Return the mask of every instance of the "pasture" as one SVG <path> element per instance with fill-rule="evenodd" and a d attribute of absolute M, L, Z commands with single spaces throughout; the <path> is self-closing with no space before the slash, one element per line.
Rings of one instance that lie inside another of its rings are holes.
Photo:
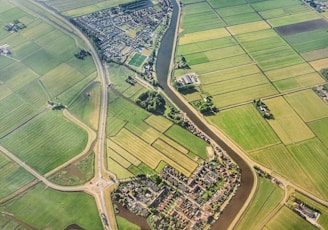
<path fill-rule="evenodd" d="M 327 131 L 328 125 L 328 118 L 324 118 L 322 119 L 310 122 L 308 125 L 320 140 L 328 149 L 328 135 Z"/>
<path fill-rule="evenodd" d="M 20 188 L 25 185 L 32 181 L 34 177 L 17 164 L 8 158 L 0 151 L 0 182 L 2 186 L 2 188 L 0 192 L 0 198 L 3 198 L 19 189 Z"/>
<path fill-rule="evenodd" d="M 313 230 L 318 229 L 297 214 L 288 208 L 286 207 L 281 208 L 279 211 L 265 226 L 269 229 L 304 229 Z"/>
<path fill-rule="evenodd" d="M 328 56 L 328 48 L 322 48 L 324 49 L 320 49 L 306 52 L 301 54 L 302 57 L 307 61 L 312 61 L 320 59 L 327 58 Z"/>
<path fill-rule="evenodd" d="M 270 84 L 264 84 L 260 85 L 247 88 L 244 88 L 237 91 L 232 91 L 224 94 L 220 94 L 213 96 L 213 103 L 220 108 L 224 108 L 228 106 L 235 105 L 241 103 L 250 102 L 254 100 L 256 98 L 260 98 L 277 94 L 277 90 Z"/>
<path fill-rule="evenodd" d="M 90 85 L 86 88 L 81 93 L 74 101 L 69 107 L 69 111 L 70 110 L 87 124 L 95 130 L 99 129 L 98 128 L 99 116 L 99 112 L 101 100 L 101 86 L 99 82 L 95 82 Z"/>
<path fill-rule="evenodd" d="M 247 151 L 264 147 L 279 143 L 280 141 L 276 134 L 273 131 L 264 118 L 263 119 L 257 110 L 256 110 L 254 105 L 249 104 L 247 105 L 241 106 L 227 110 L 224 110 L 214 116 L 208 117 L 208 120 L 217 127 L 230 137 L 243 149 Z"/>
<path fill-rule="evenodd" d="M 235 230 L 248 229 L 260 229 L 267 222 L 264 222 L 266 219 L 273 211 L 279 204 L 283 197 L 283 190 L 281 189 L 269 180 L 261 177 L 257 177 L 259 182 L 257 188 L 255 196 L 252 201 L 250 205 L 247 209 L 246 212 L 237 226 Z M 256 215 L 256 221 L 253 220 Z"/>
<path fill-rule="evenodd" d="M 298 89 L 299 88 L 307 87 L 315 85 L 324 83 L 325 82 L 324 79 L 317 73 L 313 72 L 311 73 L 302 75 L 295 77 L 285 79 L 277 81 L 276 81 L 273 83 L 278 89 L 281 92 Z"/>
<path fill-rule="evenodd" d="M 328 107 L 326 103 L 313 91 L 313 90 L 310 89 L 302 91 L 295 93 L 286 95 L 285 98 L 287 101 L 297 113 L 305 122 L 309 122 L 315 120 L 322 119 L 320 118 L 328 117 Z"/>
<path fill-rule="evenodd" d="M 40 115 L 15 131 L 8 136 L 2 139 L 0 143 L 14 154 L 40 173 L 44 174 L 64 163 L 81 152 L 85 147 L 87 142 L 88 136 L 86 131 L 67 120 L 63 116 L 60 112 L 53 111 L 49 111 Z M 17 144 L 17 140 L 19 140 L 19 145 Z"/>
<path fill-rule="evenodd" d="M 126 167 L 122 166 L 122 162 L 119 162 L 110 157 L 108 157 L 107 160 L 107 169 L 114 173 L 118 178 L 119 179 L 123 179 L 132 177 L 134 174 L 129 171 Z"/>
<path fill-rule="evenodd" d="M 253 22 L 260 21 L 262 20 L 260 16 L 256 13 L 255 12 L 252 12 L 248 13 L 244 13 L 242 14 L 229 16 L 223 17 L 224 21 L 230 26 L 236 25 L 244 23 L 248 23 Z"/>
<path fill-rule="evenodd" d="M 250 5 L 246 5 L 242 4 L 244 5 L 230 6 L 232 7 L 219 8 L 215 10 L 220 14 L 221 17 L 226 17 L 230 16 L 243 14 L 247 13 L 251 13 L 254 12 L 254 11 Z"/>
<path fill-rule="evenodd" d="M 145 119 L 145 121 L 146 123 L 154 128 L 160 132 L 165 132 L 172 124 L 172 122 L 165 118 L 161 116 L 153 115 L 152 115 Z"/>
<path fill-rule="evenodd" d="M 309 11 L 309 8 L 305 5 L 290 5 L 292 6 L 287 6 L 280 8 L 266 10 L 259 12 L 261 16 L 265 19 L 269 19 L 281 17 L 304 12 Z"/>
<path fill-rule="evenodd" d="M 258 22 L 253 22 L 231 26 L 227 27 L 227 28 L 232 34 L 233 35 L 237 35 L 241 34 L 246 33 L 263 30 L 268 29 L 271 27 L 266 23 L 263 21 L 256 21 Z"/>
<path fill-rule="evenodd" d="M 61 192 L 47 188 L 42 185 L 38 185 L 23 196 L 8 204 L 0 209 L 4 209 L 8 212 L 13 213 L 15 217 L 39 229 L 51 229 L 55 226 L 60 229 L 64 229 L 69 225 L 74 223 L 86 229 L 102 229 L 102 224 L 98 212 L 96 204 L 92 196 L 79 192 Z M 57 218 L 53 218 L 55 214 Z"/>
<path fill-rule="evenodd" d="M 179 40 L 179 45 L 182 45 L 191 43 L 204 41 L 209 40 L 216 39 L 224 37 L 230 36 L 226 29 L 222 28 L 219 28 L 215 29 L 197 32 L 185 34 L 180 37 Z"/>
<path fill-rule="evenodd" d="M 264 100 L 265 105 L 266 104 L 273 114 L 275 119 L 273 120 L 268 120 L 268 122 L 284 144 L 290 144 L 305 140 L 314 137 L 314 135 L 310 129 L 306 125 L 296 113 L 285 100 L 285 99 L 281 97 L 277 97 L 272 99 Z M 297 132 L 294 131 L 297 130 Z"/>
<path fill-rule="evenodd" d="M 282 68 L 279 68 L 274 70 L 266 71 L 265 74 L 269 77 L 271 81 L 275 81 L 298 76 L 303 75 L 314 72 L 314 69 L 307 63 L 302 63 L 300 64 L 299 64 Z"/>
<path fill-rule="evenodd" d="M 274 18 L 267 21 L 274 27 L 276 27 L 288 25 L 298 23 L 312 20 L 319 19 L 322 17 L 314 11 L 310 10 L 308 11 L 303 13 L 295 14 L 277 18 Z"/>
<path fill-rule="evenodd" d="M 267 1 L 257 1 L 254 3 L 252 5 L 256 11 L 263 11 L 275 9 L 280 8 L 293 7 L 301 4 L 296 0 L 269 0 Z"/>
<path fill-rule="evenodd" d="M 212 8 L 220 8 L 229 7 L 242 4 L 246 4 L 247 2 L 244 0 L 235 0 L 237 1 L 224 0 L 218 1 L 212 0 L 207 1 L 214 7 Z"/>

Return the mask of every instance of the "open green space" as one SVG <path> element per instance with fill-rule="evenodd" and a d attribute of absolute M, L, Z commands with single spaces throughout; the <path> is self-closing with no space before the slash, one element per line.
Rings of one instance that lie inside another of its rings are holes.
<path fill-rule="evenodd" d="M 191 43 L 198 42 L 215 39 L 229 36 L 229 35 L 228 31 L 224 28 L 219 28 L 215 29 L 197 32 L 192 33 L 184 34 L 180 37 L 179 38 L 179 45 L 187 44 Z"/>
<path fill-rule="evenodd" d="M 286 95 L 285 97 L 287 101 L 301 117 L 305 122 L 316 120 L 321 118 L 328 117 L 328 108 L 326 103 L 324 103 L 322 99 L 316 94 L 315 94 L 313 90 L 309 89 L 310 90 L 306 90 L 291 94 Z"/>
<path fill-rule="evenodd" d="M 77 192 L 72 193 L 68 192 L 61 192 L 53 190 L 42 185 L 38 185 L 24 195 L 0 208 L 1 211 L 5 210 L 6 211 L 14 214 L 15 217 L 39 229 L 51 229 L 55 226 L 59 229 L 65 229 L 68 225 L 77 224 L 85 229 L 102 229 L 102 224 L 99 216 L 97 207 L 92 196 L 83 193 Z"/>
<path fill-rule="evenodd" d="M 258 1 L 252 4 L 255 10 L 260 11 L 270 10 L 272 9 L 283 8 L 293 6 L 293 7 L 296 5 L 300 5 L 300 2 L 297 0 L 269 0 L 265 1 Z M 247 1 L 250 2 L 250 0 Z"/>
<path fill-rule="evenodd" d="M 119 179 L 123 179 L 132 177 L 134 174 L 127 169 L 126 167 L 122 166 L 122 162 L 119 162 L 110 157 L 108 157 L 107 160 L 107 166 L 108 170 L 109 170 L 115 174 L 118 178 Z"/>
<path fill-rule="evenodd" d="M 303 13 L 295 14 L 277 18 L 274 18 L 267 21 L 274 27 L 276 27 L 288 25 L 303 22 L 313 20 L 321 18 L 321 16 L 314 11 L 310 10 L 308 11 Z"/>
<path fill-rule="evenodd" d="M 280 17 L 287 16 L 293 14 L 301 13 L 304 12 L 309 11 L 309 8 L 305 5 L 290 5 L 292 6 L 288 6 L 280 8 L 265 10 L 258 13 L 265 19 L 268 19 Z"/>
<path fill-rule="evenodd" d="M 311 73 L 315 72 L 314 71 L 314 69 L 307 63 L 303 63 L 299 64 L 282 68 L 279 68 L 274 70 L 266 71 L 265 74 L 273 81 L 282 80 L 288 78 L 294 77 Z"/>
<path fill-rule="evenodd" d="M 305 220 L 296 213 L 286 207 L 283 207 L 265 226 L 266 228 L 271 229 L 305 229 L 312 230 L 318 229 Z"/>
<path fill-rule="evenodd" d="M 165 118 L 161 116 L 154 115 L 150 115 L 145 121 L 146 123 L 156 129 L 161 132 L 165 132 L 172 124 L 172 122 Z"/>
<path fill-rule="evenodd" d="M 298 89 L 298 88 L 302 88 L 320 84 L 324 83 L 324 79 L 317 73 L 316 72 L 312 72 L 312 73 L 302 75 L 295 77 L 285 79 L 277 81 L 276 81 L 273 83 L 279 90 L 281 92 Z"/>
<path fill-rule="evenodd" d="M 34 177 L 17 164 L 8 158 L 0 151 L 0 182 L 2 186 L 2 188 L 0 191 L 0 198 L 6 197 L 8 195 L 22 187 L 30 182 L 34 179 Z"/>
<path fill-rule="evenodd" d="M 237 5 L 245 4 L 248 3 L 244 0 L 237 0 L 233 1 L 227 0 L 222 0 L 218 1 L 212 0 L 207 1 L 215 8 L 218 8 L 229 7 Z"/>
<path fill-rule="evenodd" d="M 122 217 L 118 216 L 116 216 L 116 219 L 118 227 L 119 230 L 139 230 L 142 229 L 138 226 L 130 222 L 126 219 Z"/>
<path fill-rule="evenodd" d="M 322 49 L 314 50 L 303 53 L 300 55 L 307 61 L 312 61 L 320 59 L 327 58 L 328 56 L 328 48 L 324 48 Z"/>
<path fill-rule="evenodd" d="M 235 230 L 244 229 L 260 229 L 264 226 L 269 215 L 273 212 L 275 208 L 277 208 L 280 202 L 283 198 L 283 190 L 269 180 L 262 177 L 258 177 L 258 184 L 256 192 L 250 205 L 247 209 L 246 212 L 237 226 Z M 254 221 L 254 217 L 256 217 L 256 221 Z"/>
<path fill-rule="evenodd" d="M 255 106 L 251 104 L 241 106 L 227 110 L 222 111 L 214 116 L 207 117 L 209 121 L 214 124 L 235 141 L 239 146 L 245 150 L 250 150 L 260 148 L 271 145 L 276 144 L 280 142 L 278 137 L 273 131 L 266 121 L 255 108 Z"/>
<path fill-rule="evenodd" d="M 46 173 L 58 166 L 62 164 L 81 152 L 85 148 L 88 137 L 86 131 L 64 118 L 61 112 L 57 111 L 49 111 L 40 115 L 21 127 L 11 134 L 3 139 L 2 139 L 0 143 L 33 168 L 42 174 Z M 18 140 L 20 144 L 16 144 Z"/>
<path fill-rule="evenodd" d="M 257 21 L 261 21 L 262 20 L 258 13 L 253 12 L 249 12 L 251 13 L 244 13 L 242 14 L 229 16 L 223 17 L 224 20 L 229 26 L 236 25 L 244 23 L 248 23 Z"/>
<path fill-rule="evenodd" d="M 231 6 L 233 7 L 218 8 L 216 11 L 220 14 L 221 17 L 226 17 L 230 16 L 243 14 L 247 13 L 251 13 L 254 12 L 254 11 L 250 5 L 246 5 L 242 4 L 244 5 Z"/>
<path fill-rule="evenodd" d="M 90 85 L 84 90 L 80 94 L 74 101 L 69 108 L 72 112 L 94 129 L 98 129 L 99 112 L 101 100 L 101 86 L 99 82 L 95 82 Z"/>
<path fill-rule="evenodd" d="M 310 129 L 306 125 L 296 113 L 285 100 L 281 97 L 277 97 L 269 100 L 264 100 L 265 103 L 271 111 L 274 116 L 275 120 L 270 120 L 268 121 L 271 126 L 277 134 L 284 144 L 290 144 L 305 140 L 314 137 L 314 135 Z"/>
<path fill-rule="evenodd" d="M 266 22 L 262 21 L 257 21 L 255 22 L 245 23 L 237 25 L 227 27 L 227 28 L 231 33 L 232 35 L 236 35 L 256 31 L 268 29 L 270 28 L 268 24 Z"/>

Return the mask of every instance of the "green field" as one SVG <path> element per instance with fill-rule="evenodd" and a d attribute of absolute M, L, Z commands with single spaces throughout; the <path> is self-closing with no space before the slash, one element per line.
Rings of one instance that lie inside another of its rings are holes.
<path fill-rule="evenodd" d="M 161 132 L 165 132 L 172 124 L 172 122 L 168 120 L 161 116 L 154 115 L 150 115 L 145 121 L 146 123 L 156 129 Z"/>
<path fill-rule="evenodd" d="M 328 126 L 328 118 L 323 118 L 323 119 L 315 121 L 308 123 L 309 126 L 316 135 L 328 149 L 328 134 L 326 130 L 327 130 Z"/>
<path fill-rule="evenodd" d="M 307 12 L 296 14 L 286 16 L 272 19 L 268 20 L 270 24 L 274 27 L 284 26 L 286 25 L 298 23 L 308 21 L 318 19 L 322 17 L 314 11 L 307 11 Z"/>
<path fill-rule="evenodd" d="M 275 208 L 277 208 L 280 202 L 283 198 L 283 190 L 269 180 L 258 176 L 258 184 L 256 193 L 250 205 L 247 209 L 246 212 L 239 223 L 235 229 L 237 230 L 244 229 L 261 229 L 266 223 L 269 219 L 268 218 Z M 256 215 L 256 221 L 253 220 Z"/>
<path fill-rule="evenodd" d="M 138 67 L 140 67 L 147 57 L 147 56 L 137 53 L 135 53 L 131 60 L 130 60 L 128 64 L 131 65 Z"/>
<path fill-rule="evenodd" d="M 4 206 L 0 207 L 1 212 L 4 210 L 14 214 L 15 217 L 39 229 L 53 229 L 54 226 L 59 229 L 64 229 L 69 225 L 74 223 L 86 229 L 101 229 L 102 225 L 95 202 L 92 196 L 82 193 L 76 192 L 72 193 L 56 191 L 39 184 L 23 196 L 10 203 L 9 203 Z"/>
<path fill-rule="evenodd" d="M 286 95 L 285 97 L 288 103 L 289 103 L 305 122 L 316 120 L 321 118 L 328 117 L 328 107 L 318 95 L 313 92 L 315 91 L 308 89 L 310 90 L 306 90 L 292 94 Z"/>
<path fill-rule="evenodd" d="M 288 208 L 287 207 L 283 207 L 265 226 L 268 229 L 305 229 L 312 230 L 318 229 L 302 218 L 294 212 Z"/>
<path fill-rule="evenodd" d="M 191 43 L 198 42 L 215 39 L 224 37 L 229 36 L 229 34 L 226 29 L 222 28 L 219 28 L 215 29 L 197 32 L 185 34 L 180 37 L 179 40 L 179 44 L 182 45 Z"/>
<path fill-rule="evenodd" d="M 276 81 L 281 80 L 289 78 L 303 75 L 311 73 L 315 72 L 314 71 L 314 69 L 307 63 L 301 63 L 303 64 L 299 64 L 287 67 L 275 69 L 276 70 L 266 71 L 265 74 L 271 79 L 269 80 Z"/>
<path fill-rule="evenodd" d="M 100 103 L 100 96 L 101 86 L 99 82 L 95 82 L 88 86 L 74 101 L 69 107 L 69 111 L 70 110 L 87 124 L 93 128 L 94 130 L 98 129 L 98 123 Z"/>
<path fill-rule="evenodd" d="M 237 143 L 245 150 L 250 150 L 260 148 L 271 145 L 276 144 L 280 142 L 278 138 L 266 121 L 259 113 L 252 104 L 248 104 L 250 105 L 241 106 L 231 109 L 222 111 L 216 115 L 208 118 L 209 121 L 218 127 L 223 131 Z"/>
<path fill-rule="evenodd" d="M 49 111 L 42 114 L 0 141 L 1 144 L 20 158 L 33 168 L 42 174 L 46 173 L 58 166 L 64 163 L 79 153 L 85 148 L 88 137 L 86 131 L 67 120 L 63 116 L 60 112 L 53 111 Z M 17 144 L 17 140 L 19 140 L 19 145 Z"/>
<path fill-rule="evenodd" d="M 21 167 L 20 166 L 9 159 L 0 151 L 0 182 L 2 186 L 2 188 L 0 191 L 0 198 L 3 198 L 25 185 L 32 181 L 34 178 L 32 175 L 27 172 Z"/>
<path fill-rule="evenodd" d="M 312 132 L 284 99 L 278 96 L 277 98 L 266 100 L 264 102 L 272 112 L 275 118 L 274 120 L 270 120 L 268 121 L 273 129 L 277 134 L 284 144 L 290 144 L 308 139 L 314 137 L 314 135 Z"/>
<path fill-rule="evenodd" d="M 262 30 L 268 29 L 270 28 L 268 24 L 263 21 L 256 21 L 258 22 L 254 22 L 232 26 L 227 27 L 230 32 L 234 35 L 235 35 L 252 32 Z"/>
<path fill-rule="evenodd" d="M 126 219 L 122 217 L 118 216 L 116 216 L 116 219 L 118 227 L 119 230 L 139 230 L 142 229 L 138 226 L 130 222 Z"/>

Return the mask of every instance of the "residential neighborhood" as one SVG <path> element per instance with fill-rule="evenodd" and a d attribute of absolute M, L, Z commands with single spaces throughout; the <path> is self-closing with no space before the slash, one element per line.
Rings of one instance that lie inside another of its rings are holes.
<path fill-rule="evenodd" d="M 143 52 L 151 51 L 154 47 L 155 40 L 158 40 L 163 33 L 163 28 L 165 28 L 169 22 L 170 13 L 172 10 L 171 2 L 167 0 L 160 0 L 155 6 L 151 1 L 145 0 L 141 0 L 133 2 L 119 5 L 119 6 L 99 11 L 72 19 L 72 22 L 83 30 L 87 35 L 93 39 L 97 46 L 103 59 L 107 61 L 115 61 L 123 64 L 130 56 L 130 58 L 137 52 Z"/>

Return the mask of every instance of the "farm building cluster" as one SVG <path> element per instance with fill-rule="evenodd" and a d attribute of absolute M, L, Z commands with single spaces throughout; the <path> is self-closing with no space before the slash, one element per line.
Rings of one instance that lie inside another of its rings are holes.
<path fill-rule="evenodd" d="M 155 6 L 150 0 L 140 0 L 120 5 L 119 6 L 99 11 L 72 19 L 73 23 L 78 26 L 90 37 L 94 40 L 102 54 L 102 58 L 107 61 L 113 60 L 122 63 L 133 53 L 138 51 L 139 47 L 153 49 L 154 43 L 159 37 L 159 27 L 164 27 L 168 24 L 170 12 L 172 11 L 172 6 L 170 0 L 160 0 Z"/>
<path fill-rule="evenodd" d="M 240 183 L 240 171 L 237 165 L 228 158 L 221 154 L 219 158 L 200 164 L 189 178 L 180 173 L 172 167 L 168 165 L 162 170 L 159 176 L 148 177 L 144 176 L 132 181 L 121 183 L 112 197 L 131 211 L 137 214 L 145 217 L 149 217 L 151 226 L 155 229 L 165 229 L 169 226 L 175 229 L 203 229 L 208 226 L 219 217 L 222 205 L 234 194 Z"/>
<path fill-rule="evenodd" d="M 182 85 L 189 85 L 191 84 L 196 85 L 200 85 L 200 83 L 199 76 L 195 73 L 188 73 L 181 76 L 182 77 L 177 78 L 177 82 Z"/>
<path fill-rule="evenodd" d="M 316 94 L 326 103 L 328 104 L 328 85 L 320 85 L 313 88 L 313 89 Z"/>
<path fill-rule="evenodd" d="M 18 20 L 15 20 L 15 21 L 4 26 L 4 29 L 9 32 L 18 32 L 18 31 L 23 29 L 26 28 L 26 25 Z"/>
<path fill-rule="evenodd" d="M 304 2 L 308 4 L 315 9 L 320 13 L 325 12 L 327 8 L 327 4 L 325 2 L 321 2 L 312 0 L 303 0 Z"/>
<path fill-rule="evenodd" d="M 2 44 L 4 45 L 0 45 L 0 55 L 10 55 L 11 53 L 12 52 L 8 49 L 9 45 L 7 44 Z"/>

